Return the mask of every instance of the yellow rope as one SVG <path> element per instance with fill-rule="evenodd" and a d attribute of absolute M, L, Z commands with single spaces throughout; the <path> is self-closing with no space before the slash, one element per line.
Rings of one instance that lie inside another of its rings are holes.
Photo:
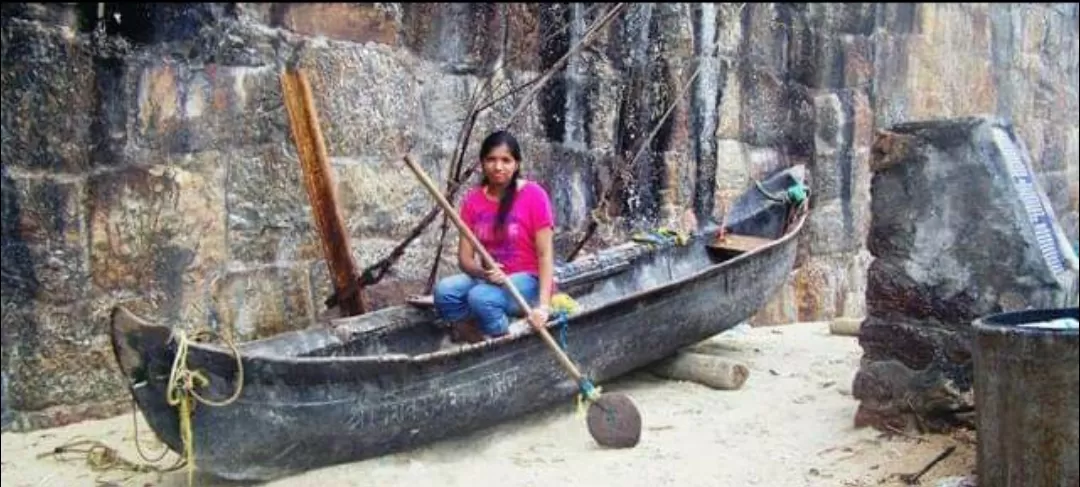
<path fill-rule="evenodd" d="M 595 402 L 600 396 L 602 389 L 600 386 L 594 386 L 591 392 L 587 397 L 584 392 L 579 392 L 576 397 L 576 409 L 579 417 L 585 417 L 587 410 L 586 403 L 591 402 Z"/>
<path fill-rule="evenodd" d="M 200 395 L 195 389 L 209 385 L 209 378 L 200 371 L 189 370 L 187 362 L 189 345 L 192 341 L 183 330 L 174 330 L 173 337 L 177 344 L 177 349 L 166 390 L 166 399 L 169 405 L 178 408 L 179 426 L 184 452 L 173 466 L 162 468 L 155 464 L 167 455 L 168 449 L 164 448 L 156 459 L 151 459 L 144 453 L 139 439 L 137 415 L 137 408 L 133 403 L 132 418 L 136 451 L 145 463 L 141 464 L 122 458 L 118 451 L 99 441 L 76 438 L 50 451 L 38 455 L 38 459 L 50 455 L 60 461 L 69 461 L 71 458 L 62 458 L 63 454 L 80 453 L 92 470 L 103 473 L 115 470 L 126 470 L 131 474 L 120 482 L 126 481 L 137 474 L 153 472 L 161 474 L 178 470 L 186 465 L 188 472 L 188 486 L 193 485 L 195 463 L 192 418 L 195 405 L 199 403 L 214 407 L 228 406 L 239 397 L 243 388 L 243 363 L 238 349 L 229 336 L 222 337 L 232 351 L 237 362 L 236 386 L 232 395 L 225 400 L 215 401 Z M 99 476 L 98 483 L 110 483 Z M 195 333 L 200 337 L 208 333 Z"/>
<path fill-rule="evenodd" d="M 172 466 L 165 468 L 149 463 L 140 464 L 122 457 L 119 452 L 99 441 L 75 437 L 67 443 L 47 452 L 37 455 L 39 459 L 47 456 L 51 456 L 58 461 L 70 461 L 76 459 L 65 455 L 72 454 L 79 454 L 79 458 L 83 458 L 92 471 L 101 473 L 95 480 L 100 484 L 111 484 L 116 481 L 103 478 L 105 474 L 111 471 L 125 471 L 129 474 L 118 481 L 125 482 L 138 474 L 149 473 L 155 473 L 162 474 L 177 470 L 183 466 L 183 459 L 179 458 Z"/>
<path fill-rule="evenodd" d="M 190 341 L 183 330 L 174 330 L 173 337 L 177 344 L 177 350 L 172 367 L 166 391 L 168 404 L 178 408 L 180 434 L 184 450 L 183 457 L 187 465 L 189 486 L 193 485 L 195 462 L 193 431 L 191 416 L 197 403 L 218 407 L 229 405 L 239 397 L 243 387 L 243 366 L 240 354 L 232 340 L 226 339 L 227 344 L 233 352 L 237 363 L 236 386 L 232 395 L 223 401 L 210 400 L 198 394 L 195 389 L 209 385 L 209 379 L 200 371 L 193 371 L 188 368 L 187 361 Z"/>

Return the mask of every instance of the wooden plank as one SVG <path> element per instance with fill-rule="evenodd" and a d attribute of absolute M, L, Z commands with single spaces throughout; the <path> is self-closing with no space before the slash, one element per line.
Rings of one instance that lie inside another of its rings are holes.
<path fill-rule="evenodd" d="M 741 235 L 728 233 L 722 237 L 715 239 L 709 246 L 713 248 L 718 249 L 740 252 L 748 252 L 770 243 L 774 241 L 771 239 L 746 235 Z"/>
<path fill-rule="evenodd" d="M 310 85 L 305 74 L 301 70 L 286 69 L 281 78 L 283 95 L 290 121 L 290 125 L 315 223 L 320 235 L 325 257 L 332 278 L 338 305 L 342 317 L 362 315 L 367 308 L 358 279 L 357 267 L 349 245 L 349 237 L 337 200 L 336 190 L 323 136 L 320 129 Z"/>

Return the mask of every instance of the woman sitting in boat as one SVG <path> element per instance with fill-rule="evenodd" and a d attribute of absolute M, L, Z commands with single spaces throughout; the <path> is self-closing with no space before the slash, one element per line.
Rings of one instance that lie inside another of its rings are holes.
<path fill-rule="evenodd" d="M 553 210 L 548 194 L 538 183 L 520 177 L 521 153 L 518 141 L 507 131 L 495 131 L 482 142 L 480 150 L 482 181 L 464 196 L 459 212 L 461 218 L 498 264 L 499 268 L 485 269 L 469 240 L 461 236 L 458 245 L 458 264 L 463 273 L 441 279 L 434 288 L 434 304 L 441 318 L 451 325 L 453 339 L 475 342 L 509 333 L 510 316 L 518 317 L 524 314 L 503 284 L 508 279 L 534 309 L 528 320 L 533 327 L 544 327 L 548 318 L 550 301 L 553 289 Z"/>

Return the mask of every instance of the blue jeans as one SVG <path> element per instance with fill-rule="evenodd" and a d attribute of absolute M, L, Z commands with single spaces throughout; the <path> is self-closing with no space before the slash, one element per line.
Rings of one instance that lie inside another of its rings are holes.
<path fill-rule="evenodd" d="M 456 274 L 442 279 L 435 285 L 433 297 L 436 310 L 442 319 L 451 323 L 464 321 L 469 318 L 476 318 L 481 331 L 487 336 L 499 336 L 507 333 L 509 328 L 509 315 L 520 316 L 524 314 L 509 291 L 503 286 L 497 286 L 481 279 L 477 279 L 465 274 Z M 539 301 L 539 278 L 533 274 L 522 272 L 510 274 L 508 278 L 529 304 L 533 306 Z"/>

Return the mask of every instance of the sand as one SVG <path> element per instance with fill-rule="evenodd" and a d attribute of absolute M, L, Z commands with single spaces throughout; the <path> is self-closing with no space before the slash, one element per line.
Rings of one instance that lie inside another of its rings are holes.
<path fill-rule="evenodd" d="M 809 323 L 767 328 L 741 328 L 703 342 L 702 349 L 747 363 L 751 375 L 742 390 L 722 391 L 687 382 L 664 381 L 643 370 L 601 386 L 631 394 L 641 410 L 645 426 L 639 446 L 629 450 L 600 450 L 593 442 L 573 403 L 469 435 L 398 454 L 316 470 L 263 484 L 269 486 L 401 486 L 424 485 L 457 486 L 701 486 L 905 486 L 896 474 L 916 472 L 948 446 L 957 445 L 955 452 L 923 476 L 921 485 L 945 485 L 944 479 L 971 474 L 974 464 L 974 439 L 962 436 L 886 437 L 871 429 L 853 429 L 852 418 L 857 404 L 849 390 L 861 352 L 854 337 L 830 335 L 827 323 Z M 96 480 L 111 480 L 117 485 L 146 486 L 186 486 L 186 473 L 143 474 L 127 479 L 124 472 L 94 473 L 83 460 L 62 461 L 50 456 L 37 456 L 78 436 L 96 439 L 119 449 L 124 458 L 137 459 L 133 444 L 131 415 L 22 434 L 2 434 L 2 479 L 5 487 L 96 485 Z M 197 474 L 195 484 L 206 486 L 238 485 Z M 140 416 L 140 437 L 145 445 L 157 446 Z"/>

